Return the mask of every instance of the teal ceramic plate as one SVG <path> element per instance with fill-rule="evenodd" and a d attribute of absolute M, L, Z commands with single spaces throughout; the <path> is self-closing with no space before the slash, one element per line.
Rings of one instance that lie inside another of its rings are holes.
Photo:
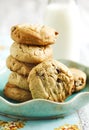
<path fill-rule="evenodd" d="M 34 119 L 48 119 L 60 117 L 67 115 L 79 109 L 88 103 L 89 95 L 89 84 L 87 79 L 87 84 L 85 88 L 81 91 L 77 93 L 75 93 L 66 99 L 66 101 L 62 103 L 59 103 L 47 100 L 41 99 L 36 99 L 22 103 L 18 103 L 11 100 L 6 99 L 6 98 L 3 94 L 3 89 L 5 85 L 8 80 L 8 76 L 10 72 L 4 65 L 0 71 L 0 114 L 5 115 L 9 115 L 11 117 L 17 118 L 17 117 L 21 118 Z M 65 60 L 61 60 L 61 62 L 62 62 L 69 67 L 75 67 L 80 69 L 86 72 L 88 78 L 89 76 L 89 68 L 80 64 L 70 61 Z"/>

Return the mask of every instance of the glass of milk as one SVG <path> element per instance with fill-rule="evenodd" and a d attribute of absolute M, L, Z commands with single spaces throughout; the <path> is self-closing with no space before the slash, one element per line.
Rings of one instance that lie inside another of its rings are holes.
<path fill-rule="evenodd" d="M 57 40 L 56 44 L 53 45 L 54 54 L 54 58 L 57 59 L 66 59 L 75 61 L 79 61 L 79 57 L 80 49 L 79 51 L 81 35 L 79 34 L 81 34 L 80 27 L 80 17 L 78 8 L 74 0 L 49 0 L 49 2 L 48 4 L 45 12 L 44 23 L 49 26 L 54 28 L 59 32 L 59 36 Z"/>

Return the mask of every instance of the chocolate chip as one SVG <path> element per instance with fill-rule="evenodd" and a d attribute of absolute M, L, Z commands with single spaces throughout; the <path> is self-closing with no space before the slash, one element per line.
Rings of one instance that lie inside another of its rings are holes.
<path fill-rule="evenodd" d="M 40 76 L 44 77 L 45 76 L 44 73 Z"/>
<path fill-rule="evenodd" d="M 58 69 L 56 69 L 57 73 L 59 74 L 61 71 Z"/>
<path fill-rule="evenodd" d="M 40 75 L 38 71 L 36 71 L 36 75 L 39 76 Z"/>
<path fill-rule="evenodd" d="M 62 80 L 58 78 L 57 77 L 57 82 L 60 83 L 62 82 Z"/>
<path fill-rule="evenodd" d="M 82 86 L 82 81 L 80 80 L 76 81 L 74 81 L 74 85 L 77 86 L 75 87 Z"/>
<path fill-rule="evenodd" d="M 18 54 L 15 56 L 18 57 Z"/>
<path fill-rule="evenodd" d="M 20 34 L 18 34 L 18 38 L 20 38 Z"/>
<path fill-rule="evenodd" d="M 58 35 L 60 33 L 56 32 L 55 31 L 55 35 Z"/>
<path fill-rule="evenodd" d="M 12 31 L 13 33 L 16 29 L 15 25 L 12 29 Z"/>
<path fill-rule="evenodd" d="M 19 43 L 19 48 L 22 49 L 21 43 L 20 45 Z"/>
<path fill-rule="evenodd" d="M 53 67 L 56 67 L 54 66 L 56 65 L 52 64 Z"/>
<path fill-rule="evenodd" d="M 36 72 L 36 75 L 42 77 L 46 76 L 45 75 L 45 74 L 40 72 Z"/>
<path fill-rule="evenodd" d="M 56 94 L 57 94 L 56 90 L 53 90 L 53 93 Z"/>

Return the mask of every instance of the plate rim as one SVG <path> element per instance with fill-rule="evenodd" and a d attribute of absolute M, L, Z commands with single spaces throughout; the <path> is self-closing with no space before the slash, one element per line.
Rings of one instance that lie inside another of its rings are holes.
<path fill-rule="evenodd" d="M 46 102 L 51 104 L 62 105 L 68 105 L 72 103 L 70 102 L 73 102 L 79 98 L 83 95 L 88 95 L 89 97 L 89 92 L 83 92 L 76 94 L 73 98 L 65 102 L 57 102 L 45 99 L 34 99 L 27 101 L 19 103 L 13 103 L 9 101 L 1 96 L 0 95 L 0 100 L 1 100 L 7 104 L 11 105 L 12 106 L 22 106 L 26 104 L 29 104 L 33 102 L 39 102 L 37 101 Z"/>

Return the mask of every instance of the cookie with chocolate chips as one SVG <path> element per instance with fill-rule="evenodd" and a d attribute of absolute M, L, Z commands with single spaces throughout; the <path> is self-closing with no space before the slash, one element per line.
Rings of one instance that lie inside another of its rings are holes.
<path fill-rule="evenodd" d="M 74 79 L 74 89 L 75 87 L 74 92 L 76 92 L 81 90 L 85 87 L 86 83 L 86 74 L 82 71 L 78 69 L 74 68 L 70 68 L 71 71 L 73 75 Z"/>
<path fill-rule="evenodd" d="M 71 95 L 74 88 L 73 89 L 74 85 L 73 87 L 74 82 L 72 74 L 70 70 L 63 64 L 55 60 L 51 59 L 49 60 L 47 60 L 41 63 L 32 69 L 28 77 L 29 87 L 30 90 L 32 95 L 33 99 L 38 98 L 42 99 L 46 99 L 58 102 L 62 102 L 70 95 Z"/>

